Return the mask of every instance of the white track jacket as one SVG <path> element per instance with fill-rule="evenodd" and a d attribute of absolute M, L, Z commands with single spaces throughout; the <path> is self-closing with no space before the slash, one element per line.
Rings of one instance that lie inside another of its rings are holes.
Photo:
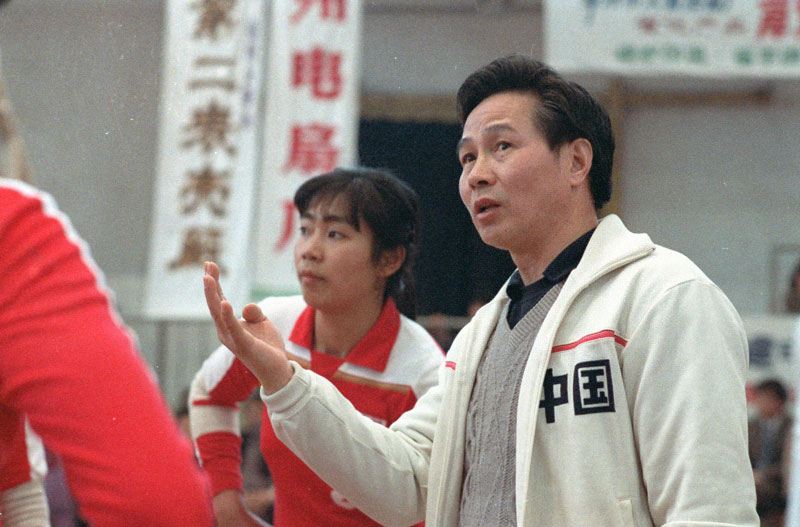
<path fill-rule="evenodd" d="M 516 451 L 516 506 L 518 527 L 687 527 L 758 526 L 753 479 L 748 459 L 745 386 L 748 359 L 747 342 L 740 318 L 724 294 L 686 257 L 654 244 L 646 234 L 631 234 L 615 215 L 601 220 L 577 268 L 571 273 L 534 342 L 523 375 L 517 414 Z M 287 387 L 265 398 L 276 434 L 320 476 L 376 521 L 388 525 L 410 525 L 424 518 L 428 527 L 457 527 L 462 483 L 467 408 L 480 357 L 508 299 L 504 287 L 457 336 L 441 369 L 439 385 L 422 397 L 414 407 L 386 430 L 362 417 L 323 379 L 298 367 Z"/>

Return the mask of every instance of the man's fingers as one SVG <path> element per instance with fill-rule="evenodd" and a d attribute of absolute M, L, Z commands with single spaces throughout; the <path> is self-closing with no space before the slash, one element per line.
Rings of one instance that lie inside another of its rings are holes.
<path fill-rule="evenodd" d="M 241 322 L 235 317 L 232 305 L 226 301 L 222 301 L 220 305 L 222 322 L 228 334 L 232 340 L 233 347 L 237 349 L 231 349 L 238 357 L 238 352 L 248 348 L 253 338 L 242 326 Z"/>
<path fill-rule="evenodd" d="M 219 269 L 217 265 L 213 262 L 207 261 L 204 266 L 205 273 L 211 276 L 216 280 L 220 279 L 219 278 Z"/>
<path fill-rule="evenodd" d="M 205 262 L 204 269 L 205 269 L 205 273 L 213 278 L 217 294 L 220 300 L 225 300 L 225 297 L 221 287 L 219 276 L 220 273 L 219 268 L 216 263 L 212 262 Z"/>
<path fill-rule="evenodd" d="M 217 290 L 217 286 L 213 277 L 207 274 L 203 278 L 204 292 L 208 308 L 211 315 L 215 322 L 219 319 L 221 298 L 220 298 Z"/>
<path fill-rule="evenodd" d="M 258 305 L 253 303 L 246 305 L 243 309 L 242 314 L 242 318 L 247 322 L 252 323 L 256 323 L 264 321 L 266 317 Z"/>

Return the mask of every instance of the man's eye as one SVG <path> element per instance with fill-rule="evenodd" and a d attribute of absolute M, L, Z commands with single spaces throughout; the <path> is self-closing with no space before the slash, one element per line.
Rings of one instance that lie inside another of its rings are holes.
<path fill-rule="evenodd" d="M 305 226 L 300 226 L 299 231 L 301 235 L 305 235 L 308 234 L 309 229 Z"/>
<path fill-rule="evenodd" d="M 474 161 L 475 157 L 473 154 L 466 154 L 461 157 L 461 162 L 462 166 Z"/>
<path fill-rule="evenodd" d="M 337 231 L 329 231 L 328 233 L 328 237 L 330 238 L 337 239 L 343 238 L 343 234 Z"/>
<path fill-rule="evenodd" d="M 505 141 L 502 141 L 498 143 L 497 148 L 499 150 L 505 150 L 511 147 L 511 144 Z"/>

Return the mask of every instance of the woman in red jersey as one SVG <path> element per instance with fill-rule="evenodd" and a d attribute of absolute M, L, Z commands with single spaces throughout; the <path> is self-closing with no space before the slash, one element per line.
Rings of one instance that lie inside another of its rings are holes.
<path fill-rule="evenodd" d="M 418 238 L 418 199 L 411 189 L 385 172 L 367 169 L 339 170 L 308 180 L 297 191 L 293 200 L 300 214 L 300 233 L 294 249 L 295 265 L 303 296 L 265 298 L 259 305 L 280 332 L 291 360 L 328 378 L 362 413 L 387 426 L 413 406 L 417 399 L 434 384 L 444 354 L 431 336 L 403 313 L 413 316 L 413 282 L 411 278 L 411 261 Z M 204 467 L 211 477 L 215 511 L 220 527 L 265 524 L 246 511 L 241 500 L 240 441 L 236 406 L 258 387 L 258 381 L 228 349 L 222 346 L 208 358 L 193 381 L 190 399 L 191 428 Z M 274 522 L 276 527 L 314 526 L 373 526 L 378 525 L 325 483 L 276 438 L 265 412 L 262 425 L 261 449 L 274 480 L 275 490 Z M 208 272 L 218 278 L 218 268 L 208 263 Z"/>

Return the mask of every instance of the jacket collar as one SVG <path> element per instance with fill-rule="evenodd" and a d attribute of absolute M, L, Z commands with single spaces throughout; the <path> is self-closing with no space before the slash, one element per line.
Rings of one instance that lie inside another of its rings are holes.
<path fill-rule="evenodd" d="M 393 300 L 389 298 L 384 305 L 378 319 L 375 324 L 347 355 L 344 362 L 368 368 L 378 372 L 384 372 L 399 332 L 401 322 L 399 313 Z M 314 321 L 315 309 L 307 305 L 297 320 L 289 336 L 290 341 L 312 351 L 314 329 Z"/>
<path fill-rule="evenodd" d="M 576 287 L 581 289 L 596 280 L 601 276 L 649 254 L 655 250 L 655 245 L 646 233 L 631 233 L 617 215 L 611 214 L 602 218 L 590 239 L 583 256 L 578 265 L 570 274 L 561 295 Z M 506 281 L 492 301 L 483 309 L 484 315 L 494 322 L 498 319 L 503 308 L 509 299 L 506 289 L 510 281 Z"/>
<path fill-rule="evenodd" d="M 579 284 L 587 285 L 605 274 L 652 253 L 656 247 L 648 235 L 644 233 L 633 233 L 628 230 L 617 215 L 611 214 L 601 219 L 599 224 L 589 242 L 583 258 L 566 282 L 572 281 Z"/>

